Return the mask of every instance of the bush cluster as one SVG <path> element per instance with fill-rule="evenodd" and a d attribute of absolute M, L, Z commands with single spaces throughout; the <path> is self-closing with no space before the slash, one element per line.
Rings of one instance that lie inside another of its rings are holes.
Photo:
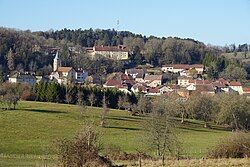
<path fill-rule="evenodd" d="M 240 132 L 236 132 L 231 135 L 231 136 L 226 138 L 222 140 L 215 146 L 209 150 L 208 149 L 207 157 L 210 158 L 242 158 L 249 157 L 250 155 L 250 134 L 248 133 Z"/>

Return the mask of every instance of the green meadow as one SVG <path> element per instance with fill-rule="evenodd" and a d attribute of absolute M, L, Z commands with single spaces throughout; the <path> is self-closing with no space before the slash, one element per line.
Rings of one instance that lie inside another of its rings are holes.
<path fill-rule="evenodd" d="M 0 166 L 4 166 L 3 162 L 7 167 L 10 160 L 11 161 L 15 158 L 21 158 L 25 163 L 25 159 L 30 157 L 34 159 L 48 156 L 49 157 L 54 157 L 55 153 L 54 144 L 57 139 L 66 138 L 72 138 L 81 130 L 83 126 L 90 124 L 95 126 L 101 137 L 100 143 L 104 147 L 107 145 L 112 144 L 120 146 L 122 150 L 131 153 L 135 153 L 141 143 L 141 138 L 143 138 L 142 123 L 144 118 L 140 116 L 133 116 L 128 112 L 121 110 L 115 110 L 111 109 L 108 113 L 106 127 L 104 128 L 98 126 L 100 119 L 100 115 L 102 112 L 102 108 L 88 107 L 81 115 L 79 106 L 75 105 L 52 103 L 37 102 L 21 101 L 18 105 L 16 110 L 4 111 L 0 111 Z M 211 129 L 203 128 L 203 122 L 192 120 L 188 120 L 182 125 L 178 119 L 175 119 L 176 131 L 181 142 L 182 142 L 183 154 L 192 158 L 198 158 L 205 155 L 206 150 L 231 133 L 224 128 L 215 125 L 211 123 Z"/>

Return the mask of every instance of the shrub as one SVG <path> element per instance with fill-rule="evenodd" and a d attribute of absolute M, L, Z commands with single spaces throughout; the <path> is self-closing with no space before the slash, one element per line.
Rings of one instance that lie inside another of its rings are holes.
<path fill-rule="evenodd" d="M 63 140 L 58 140 L 56 144 L 58 159 L 58 166 L 67 167 L 82 167 L 82 166 L 86 167 L 99 166 L 106 167 L 111 166 L 111 161 L 104 157 L 102 157 L 98 154 L 99 150 L 97 145 L 96 145 L 98 138 L 98 134 L 94 131 L 92 127 L 86 127 L 83 132 L 82 132 L 78 135 L 72 140 L 62 139 Z"/>
<path fill-rule="evenodd" d="M 34 101 L 36 98 L 36 94 L 35 93 L 30 91 L 31 90 L 24 90 L 21 95 L 21 99 L 24 100 Z"/>
<path fill-rule="evenodd" d="M 214 147 L 209 150 L 208 149 L 207 157 L 210 158 L 240 158 L 249 157 L 250 155 L 250 135 L 249 133 L 239 132 L 235 132 L 230 136 L 222 140 Z"/>

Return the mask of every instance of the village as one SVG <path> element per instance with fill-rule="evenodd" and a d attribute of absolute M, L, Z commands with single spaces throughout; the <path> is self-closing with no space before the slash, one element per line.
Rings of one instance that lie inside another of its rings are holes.
<path fill-rule="evenodd" d="M 202 94 L 206 94 L 213 95 L 224 92 L 234 92 L 240 95 L 245 95 L 250 99 L 250 87 L 243 87 L 240 81 L 228 81 L 222 78 L 212 81 L 207 79 L 206 75 L 208 68 L 201 64 L 168 64 L 164 65 L 160 68 L 138 68 L 126 69 L 123 71 L 114 72 L 106 77 L 104 81 L 97 75 L 89 75 L 87 71 L 81 68 L 74 69 L 73 67 L 66 67 L 62 66 L 59 49 L 57 50 L 54 56 L 53 65 L 53 72 L 48 76 L 37 76 L 31 73 L 17 73 L 11 76 L 9 76 L 8 81 L 12 83 L 28 83 L 31 87 L 40 82 L 55 82 L 66 85 L 66 84 L 73 83 L 79 85 L 117 89 L 128 94 L 135 93 L 133 94 L 141 93 L 147 96 L 159 96 L 165 94 L 169 95 L 173 92 L 184 98 L 188 98 L 193 91 L 198 91 Z M 95 46 L 85 51 L 90 54 L 89 55 L 96 58 L 103 56 L 107 58 L 119 61 L 128 59 L 128 49 L 124 46 L 121 45 L 117 46 Z"/>

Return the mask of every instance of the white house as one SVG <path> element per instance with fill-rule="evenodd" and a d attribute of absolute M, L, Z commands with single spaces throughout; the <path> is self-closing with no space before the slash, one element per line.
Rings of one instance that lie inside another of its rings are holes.
<path fill-rule="evenodd" d="M 162 85 L 158 87 L 157 87 L 160 94 L 169 94 L 174 91 L 173 90 L 171 87 L 170 87 L 166 85 Z"/>
<path fill-rule="evenodd" d="M 163 72 L 167 72 L 178 73 L 182 72 L 184 70 L 194 69 L 200 74 L 202 73 L 204 69 L 204 65 L 200 64 L 195 64 L 191 65 L 185 64 L 169 64 L 167 65 L 162 65 L 162 70 Z"/>
<path fill-rule="evenodd" d="M 147 89 L 146 86 L 141 83 L 137 83 L 133 85 L 131 89 L 132 92 L 135 93 L 142 92 L 143 93 L 147 93 Z"/>
<path fill-rule="evenodd" d="M 26 83 L 30 85 L 30 86 L 34 86 L 36 83 L 36 77 L 30 74 L 23 74 L 17 73 L 13 75 L 14 76 L 9 77 L 9 82 L 12 83 Z"/>
<path fill-rule="evenodd" d="M 139 82 L 143 81 L 144 75 L 148 72 L 146 70 L 142 69 L 125 69 L 125 73 L 126 75 L 130 75 L 137 81 L 138 79 L 138 83 Z"/>
<path fill-rule="evenodd" d="M 162 75 L 146 75 L 144 78 L 145 83 L 147 83 L 147 86 L 152 87 L 158 87 L 156 86 L 162 85 Z"/>
<path fill-rule="evenodd" d="M 229 91 L 236 91 L 240 94 L 238 95 L 242 95 L 243 94 L 243 90 L 242 86 L 240 82 L 229 82 Z"/>
<path fill-rule="evenodd" d="M 183 87 L 186 87 L 191 84 L 189 82 L 190 78 L 185 76 L 181 76 L 177 78 L 178 82 L 178 86 L 179 85 Z"/>

